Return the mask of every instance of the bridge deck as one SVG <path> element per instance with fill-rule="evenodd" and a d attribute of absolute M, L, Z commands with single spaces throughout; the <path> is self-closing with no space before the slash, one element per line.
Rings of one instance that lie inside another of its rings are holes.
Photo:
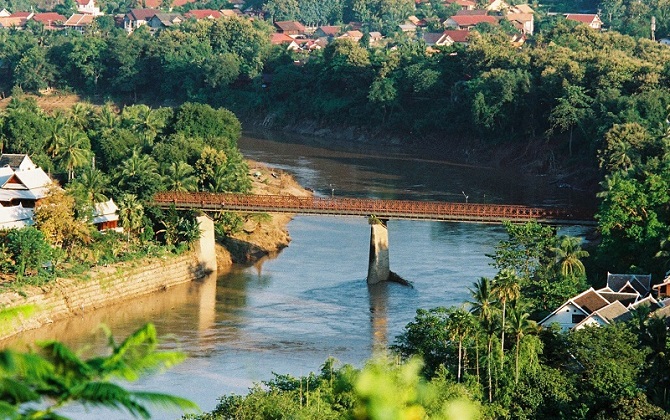
<path fill-rule="evenodd" d="M 228 211 L 301 214 L 347 216 L 375 216 L 382 219 L 397 219 L 470 222 L 487 223 L 500 223 L 505 220 L 516 222 L 535 220 L 539 222 L 560 225 L 564 224 L 575 225 L 595 225 L 592 216 L 569 209 L 512 205 L 436 202 L 342 198 L 297 197 L 291 196 L 172 192 L 162 192 L 155 195 L 154 203 L 162 208 L 168 208 L 173 206 L 177 209 L 197 209 L 209 211 Z"/>

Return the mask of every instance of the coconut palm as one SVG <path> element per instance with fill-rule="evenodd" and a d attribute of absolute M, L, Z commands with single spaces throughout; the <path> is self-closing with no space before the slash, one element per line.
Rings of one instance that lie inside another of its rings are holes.
<path fill-rule="evenodd" d="M 164 122 L 156 111 L 146 105 L 141 104 L 125 107 L 122 113 L 122 118 L 129 123 L 133 131 L 143 137 L 146 145 L 151 146 L 155 138 L 161 131 L 164 127 Z"/>
<path fill-rule="evenodd" d="M 108 129 L 112 129 L 118 126 L 119 120 L 113 104 L 107 103 L 101 107 L 100 112 L 95 115 L 95 119 L 98 129 L 103 130 Z"/>
<path fill-rule="evenodd" d="M 503 269 L 494 278 L 491 291 L 492 293 L 502 305 L 501 338 L 501 362 L 504 357 L 504 345 L 506 314 L 506 306 L 508 302 L 515 301 L 520 297 L 520 287 L 519 278 L 513 270 L 509 269 Z"/>
<path fill-rule="evenodd" d="M 556 254 L 556 261 L 560 268 L 562 275 L 566 277 L 577 277 L 585 274 L 585 268 L 580 259 L 590 256 L 588 252 L 581 249 L 581 239 L 577 237 L 565 236 L 561 236 L 558 241 L 558 246 L 551 249 Z"/>
<path fill-rule="evenodd" d="M 517 304 L 512 306 L 509 314 L 508 325 L 510 331 L 515 337 L 515 382 L 518 383 L 519 375 L 519 360 L 520 344 L 523 337 L 528 334 L 537 333 L 539 328 L 536 322 L 529 319 L 529 315 L 521 305 Z"/>
<path fill-rule="evenodd" d="M 473 300 L 468 302 L 472 307 L 471 312 L 477 316 L 485 330 L 487 335 L 487 373 L 488 381 L 489 401 L 492 402 L 492 371 L 491 364 L 493 341 L 493 337 L 495 332 L 494 323 L 494 313 L 496 301 L 492 293 L 492 287 L 490 278 L 481 277 L 479 281 L 473 284 L 473 288 L 469 290 Z"/>
<path fill-rule="evenodd" d="M 57 158 L 62 167 L 67 170 L 68 176 L 68 180 L 72 180 L 74 176 L 74 169 L 87 165 L 90 161 L 91 156 L 90 143 L 88 139 L 84 133 L 78 130 L 72 129 L 68 129 L 64 131 L 62 144 L 59 155 Z"/>
<path fill-rule="evenodd" d="M 462 308 L 451 310 L 447 322 L 447 327 L 449 335 L 452 341 L 457 339 L 458 343 L 458 360 L 457 381 L 461 383 L 461 378 L 463 354 L 463 342 L 470 333 L 471 333 L 475 326 L 473 315 L 469 312 Z"/>
<path fill-rule="evenodd" d="M 135 195 L 131 194 L 124 194 L 119 201 L 118 205 L 119 211 L 119 220 L 123 229 L 126 231 L 128 243 L 130 241 L 132 233 L 133 235 L 139 231 L 142 225 L 144 214 L 144 208 Z"/>
<path fill-rule="evenodd" d="M 54 158 L 59 155 L 63 144 L 63 137 L 67 122 L 65 118 L 62 114 L 55 114 L 53 118 L 49 121 L 48 134 L 46 141 L 45 148 L 48 155 L 52 158 Z"/>
<path fill-rule="evenodd" d="M 197 181 L 198 181 L 193 168 L 185 162 L 173 162 L 167 169 L 164 178 L 167 190 L 178 191 L 197 191 Z"/>
<path fill-rule="evenodd" d="M 70 115 L 69 119 L 74 126 L 81 129 L 85 128 L 88 124 L 92 109 L 90 105 L 83 103 L 79 102 L 74 104 L 70 110 Z"/>
<path fill-rule="evenodd" d="M 90 203 L 96 203 L 108 201 L 107 193 L 109 192 L 109 181 L 105 174 L 99 170 L 95 169 L 90 166 L 86 166 L 79 174 L 75 182 L 80 186 L 85 193 L 87 198 Z"/>
<path fill-rule="evenodd" d="M 115 176 L 118 186 L 125 191 L 136 195 L 141 199 L 149 199 L 151 195 L 163 186 L 163 178 L 158 171 L 158 165 L 154 159 L 148 155 L 140 153 L 139 149 L 135 149 L 130 157 L 123 161 Z"/>

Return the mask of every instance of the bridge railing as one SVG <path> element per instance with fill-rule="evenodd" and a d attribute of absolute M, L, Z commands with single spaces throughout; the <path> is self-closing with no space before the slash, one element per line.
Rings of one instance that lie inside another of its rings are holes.
<path fill-rule="evenodd" d="M 411 218 L 458 217 L 469 220 L 505 219 L 514 220 L 536 219 L 543 220 L 592 220 L 592 216 L 572 209 L 494 204 L 434 202 L 427 202 L 403 200 L 384 200 L 349 198 L 298 197 L 292 196 L 203 193 L 175 192 L 162 192 L 155 195 L 154 200 L 157 204 L 164 206 L 174 205 L 179 208 L 200 208 L 206 210 L 227 210 L 306 213 L 321 214 L 344 214 L 370 215 Z"/>

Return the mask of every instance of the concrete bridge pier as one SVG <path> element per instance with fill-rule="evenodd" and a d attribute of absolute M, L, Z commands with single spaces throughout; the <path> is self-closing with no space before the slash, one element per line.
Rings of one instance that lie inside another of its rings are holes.
<path fill-rule="evenodd" d="M 217 272 L 217 266 L 215 250 L 215 245 L 214 224 L 212 219 L 205 214 L 196 217 L 201 234 L 199 239 L 195 242 L 195 249 L 201 269 L 208 274 Z"/>
<path fill-rule="evenodd" d="M 379 219 L 375 217 L 370 217 L 370 224 L 371 228 L 370 243 L 369 263 L 367 281 L 368 284 L 375 284 L 389 280 L 391 274 L 390 270 L 388 242 L 388 231 L 387 227 L 388 219 Z"/>

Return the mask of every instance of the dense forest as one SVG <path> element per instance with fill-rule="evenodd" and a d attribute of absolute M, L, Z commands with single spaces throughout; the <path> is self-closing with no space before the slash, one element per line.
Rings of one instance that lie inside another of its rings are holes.
<path fill-rule="evenodd" d="M 110 104 L 97 108 L 79 103 L 69 109 L 48 114 L 37 106 L 34 99 L 16 96 L 0 116 L 0 139 L 5 153 L 29 154 L 36 164 L 59 180 L 64 189 L 55 189 L 35 208 L 35 225 L 26 228 L 0 230 L 0 269 L 4 275 L 13 274 L 14 282 L 4 282 L 1 288 L 17 288 L 26 283 L 39 284 L 59 276 L 70 276 L 83 273 L 95 265 L 108 264 L 122 260 L 160 255 L 166 252 L 182 252 L 201 235 L 192 214 L 155 208 L 151 201 L 154 193 L 162 190 L 229 192 L 249 192 L 251 185 L 247 166 L 236 145 L 242 126 L 230 111 L 201 104 L 185 103 L 178 107 L 152 109 L 145 105 L 127 106 L 120 110 Z M 103 234 L 95 230 L 90 222 L 94 205 L 111 199 L 118 203 L 118 214 L 123 233 L 108 231 Z M 242 220 L 239 216 L 216 214 L 215 218 L 218 235 L 223 235 L 240 227 Z"/>

